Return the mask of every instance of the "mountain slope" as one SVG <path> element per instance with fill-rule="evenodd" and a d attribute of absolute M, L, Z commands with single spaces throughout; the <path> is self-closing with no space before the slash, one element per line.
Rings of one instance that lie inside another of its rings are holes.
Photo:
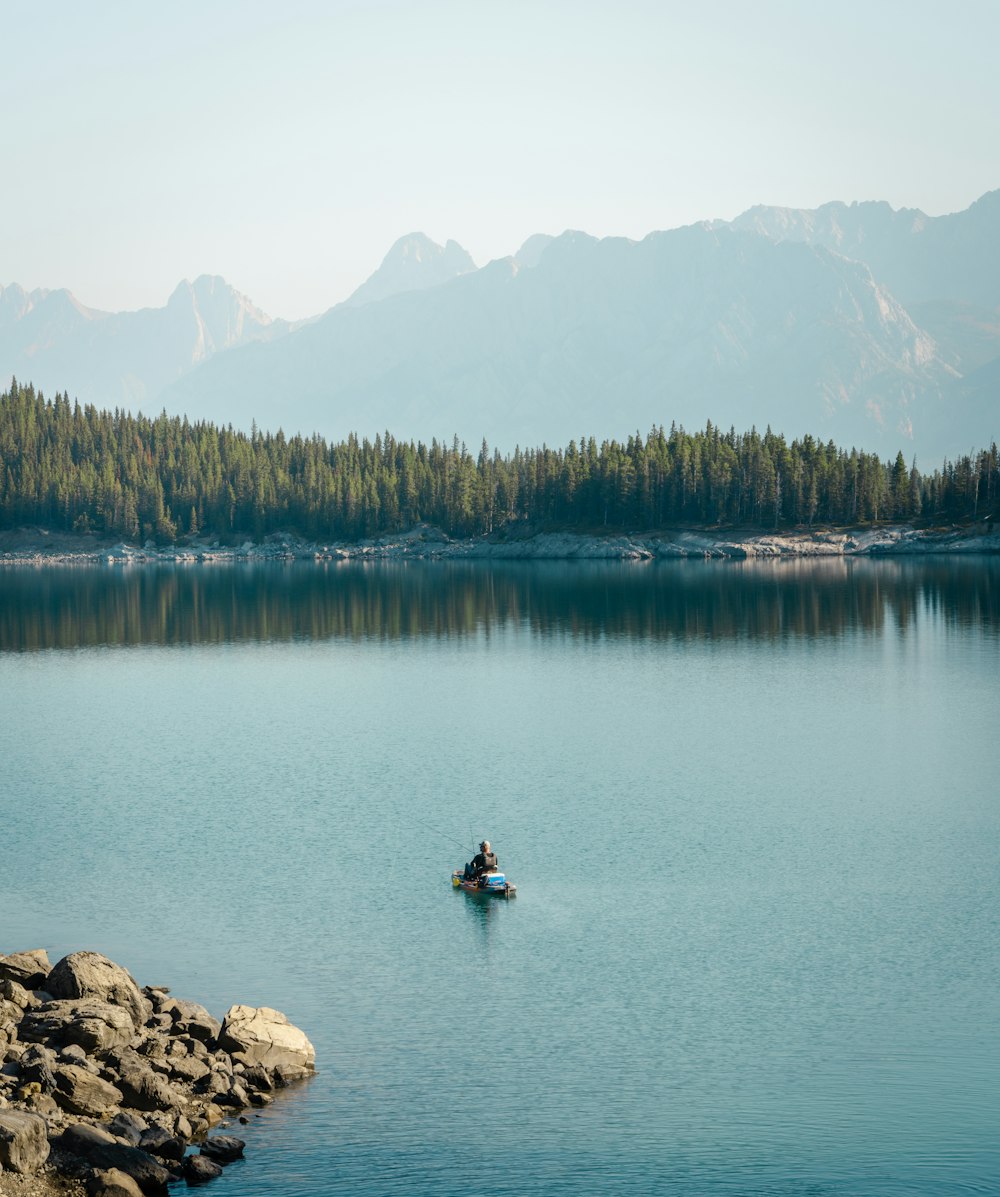
<path fill-rule="evenodd" d="M 621 436 L 657 423 L 772 425 L 793 434 L 807 430 L 843 441 L 897 445 L 925 404 L 935 401 L 954 376 L 936 356 L 934 345 L 863 265 L 800 241 L 779 243 L 751 232 L 699 225 L 649 236 L 640 242 L 567 233 L 543 246 L 533 269 L 506 258 L 437 287 L 359 306 L 341 305 L 278 343 L 254 345 L 219 356 L 170 387 L 163 399 L 172 409 L 220 420 L 341 436 L 354 429 L 370 435 L 386 426 L 403 437 L 461 436 L 476 444 L 483 435 L 498 445 L 561 443 L 585 431 Z"/>
<path fill-rule="evenodd" d="M 185 280 L 175 289 L 165 307 L 113 314 L 84 307 L 66 290 L 27 292 L 15 284 L 0 290 L 0 363 L 6 375 L 15 374 L 49 393 L 66 389 L 80 400 L 105 406 L 122 404 L 132 406 L 155 404 L 164 387 L 219 351 L 254 341 L 284 335 L 290 327 L 285 321 L 273 321 L 219 277 L 201 276 L 192 283 Z"/>

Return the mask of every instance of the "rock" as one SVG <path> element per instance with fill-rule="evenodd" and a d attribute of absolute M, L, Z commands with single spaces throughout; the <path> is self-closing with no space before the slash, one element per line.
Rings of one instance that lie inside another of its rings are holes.
<path fill-rule="evenodd" d="M 183 1160 L 184 1154 L 184 1144 L 162 1126 L 150 1126 L 149 1130 L 145 1130 L 139 1141 L 139 1146 L 146 1152 L 158 1156 L 160 1160 Z"/>
<path fill-rule="evenodd" d="M 135 1029 L 128 1011 L 99 999 L 90 998 L 81 1000 L 52 1000 L 26 1012 L 19 1028 L 20 1037 L 26 1041 L 50 1044 L 61 1047 L 76 1043 L 89 1055 L 102 1055 L 113 1049 L 129 1044 L 135 1035 Z"/>
<path fill-rule="evenodd" d="M 243 1005 L 234 1005 L 226 1014 L 219 1037 L 219 1046 L 228 1051 L 241 1053 L 247 1065 L 260 1064 L 271 1071 L 282 1065 L 300 1077 L 315 1067 L 315 1049 L 303 1032 L 291 1024 L 283 1013 L 269 1008 L 255 1008 Z"/>
<path fill-rule="evenodd" d="M 152 1006 L 148 998 L 143 996 L 134 980 L 127 971 L 98 953 L 90 951 L 81 951 L 66 956 L 55 965 L 46 979 L 46 987 L 55 998 L 76 999 L 89 997 L 96 998 L 127 1010 L 130 1015 L 135 1029 L 141 1028 L 152 1014 Z"/>
<path fill-rule="evenodd" d="M 121 1111 L 108 1123 L 107 1129 L 120 1140 L 126 1141 L 128 1145 L 138 1146 L 142 1135 L 147 1129 L 146 1123 L 136 1115 L 127 1111 Z"/>
<path fill-rule="evenodd" d="M 227 1093 L 230 1088 L 229 1079 L 223 1074 L 216 1072 L 209 1072 L 196 1084 L 196 1092 L 213 1100 L 217 1095 Z"/>
<path fill-rule="evenodd" d="M 235 1109 L 241 1109 L 250 1104 L 249 1095 L 240 1083 L 234 1083 L 231 1087 L 212 1095 L 212 1101 L 218 1105 Z"/>
<path fill-rule="evenodd" d="M 209 1074 L 210 1070 L 201 1060 L 188 1056 L 170 1059 L 171 1076 L 186 1083 L 196 1083 Z"/>
<path fill-rule="evenodd" d="M 89 1197 L 142 1197 L 142 1190 L 136 1181 L 126 1173 L 115 1168 L 95 1172 L 86 1185 Z"/>
<path fill-rule="evenodd" d="M 161 1012 L 170 1014 L 174 1022 L 173 1033 L 183 1035 L 205 1042 L 214 1042 L 218 1037 L 221 1027 L 219 1022 L 211 1016 L 207 1010 L 196 1003 L 169 998 L 161 1004 Z"/>
<path fill-rule="evenodd" d="M 22 1102 L 25 1108 L 43 1117 L 50 1125 L 62 1121 L 62 1112 L 53 1096 L 48 1093 L 32 1093 Z"/>
<path fill-rule="evenodd" d="M 53 1070 L 56 1084 L 53 1096 L 60 1106 L 71 1113 L 83 1116 L 100 1117 L 113 1107 L 117 1107 L 123 1100 L 123 1094 L 120 1089 L 83 1068 L 73 1064 L 60 1064 Z"/>
<path fill-rule="evenodd" d="M 270 1092 L 275 1088 L 271 1077 L 266 1068 L 260 1065 L 253 1065 L 245 1069 L 242 1077 L 244 1084 L 252 1090 Z"/>
<path fill-rule="evenodd" d="M 95 1127 L 79 1124 L 69 1128 L 55 1143 L 63 1150 L 81 1157 L 97 1169 L 104 1170 L 118 1169 L 133 1179 L 143 1192 L 158 1197 L 166 1192 L 166 1187 L 172 1174 L 150 1155 L 138 1148 L 120 1145 L 107 1132 Z"/>
<path fill-rule="evenodd" d="M 35 989 L 45 981 L 52 967 L 43 948 L 4 956 L 0 955 L 0 979 L 8 979 L 16 982 L 27 990 Z"/>
<path fill-rule="evenodd" d="M 246 1142 L 234 1136 L 218 1135 L 205 1141 L 201 1146 L 200 1150 L 202 1154 L 224 1165 L 243 1157 Z"/>
<path fill-rule="evenodd" d="M 0 1170 L 4 1169 L 25 1175 L 33 1175 L 45 1164 L 50 1152 L 45 1119 L 39 1115 L 23 1111 L 10 1109 L 0 1111 Z"/>
<path fill-rule="evenodd" d="M 3 978 L 0 982 L 0 998 L 17 1006 L 23 1010 L 36 1003 L 31 993 L 27 989 L 17 982 L 8 978 Z"/>
<path fill-rule="evenodd" d="M 163 1160 L 177 1162 L 181 1161 L 185 1154 L 185 1144 L 162 1127 L 152 1126 L 142 1134 L 138 1146 L 143 1150 Z"/>
<path fill-rule="evenodd" d="M 223 1168 L 206 1156 L 198 1154 L 185 1157 L 181 1171 L 184 1179 L 189 1186 L 194 1187 L 204 1184 L 222 1175 Z"/>
<path fill-rule="evenodd" d="M 20 1058 L 20 1076 L 23 1086 L 38 1085 L 38 1092 L 51 1093 L 55 1090 L 57 1084 L 54 1070 L 56 1063 L 52 1053 L 41 1045 L 35 1045 Z"/>
<path fill-rule="evenodd" d="M 61 1062 L 76 1064 L 86 1068 L 89 1064 L 93 1067 L 85 1050 L 79 1044 L 71 1043 L 59 1050 L 58 1054 L 58 1058 Z"/>
<path fill-rule="evenodd" d="M 99 1147 L 116 1145 L 116 1140 L 110 1129 L 94 1126 L 84 1123 L 77 1123 L 68 1127 L 57 1141 L 57 1145 L 61 1150 L 88 1160 L 91 1153 Z"/>
<path fill-rule="evenodd" d="M 171 1110 L 179 1108 L 184 1104 L 180 1094 L 167 1082 L 148 1068 L 126 1067 L 119 1076 L 118 1085 L 122 1093 L 122 1105 L 141 1111 Z"/>

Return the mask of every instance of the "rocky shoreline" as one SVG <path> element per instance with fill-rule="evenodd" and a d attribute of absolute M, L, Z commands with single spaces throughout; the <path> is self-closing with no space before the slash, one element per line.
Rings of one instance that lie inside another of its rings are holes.
<path fill-rule="evenodd" d="M 488 536 L 454 540 L 432 526 L 420 525 L 404 533 L 356 542 L 311 542 L 286 534 L 272 534 L 260 543 L 247 541 L 236 547 L 209 540 L 196 540 L 163 547 L 147 541 L 143 546 L 29 529 L 0 534 L 0 565 L 37 565 L 97 564 L 112 565 L 175 564 L 183 565 L 305 560 L 321 562 L 399 560 L 595 560 L 648 561 L 670 559 L 758 559 L 1000 553 L 1000 530 L 989 520 L 950 529 L 918 529 L 908 524 L 854 529 L 820 529 L 783 532 L 686 530 L 594 535 L 510 525 Z"/>
<path fill-rule="evenodd" d="M 313 1074 L 316 1054 L 306 1035 L 276 1010 L 234 1004 L 220 1023 L 198 1004 L 173 998 L 164 986 L 139 987 L 127 971 L 92 950 L 76 952 L 51 965 L 43 949 L 0 956 L 0 1197 L 49 1197 L 56 1194 L 97 1197 L 162 1197 L 171 1183 L 199 1186 L 219 1176 L 226 1165 L 243 1156 L 245 1142 L 234 1135 L 213 1133 L 235 1119 L 247 1123 L 243 1111 L 271 1104 L 276 1091 Z"/>

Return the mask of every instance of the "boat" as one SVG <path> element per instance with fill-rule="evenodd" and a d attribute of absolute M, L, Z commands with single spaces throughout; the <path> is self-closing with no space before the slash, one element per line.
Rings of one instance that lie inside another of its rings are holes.
<path fill-rule="evenodd" d="M 463 870 L 457 869 L 452 872 L 452 884 L 454 888 L 481 896 L 490 896 L 508 899 L 516 896 L 516 886 L 508 881 L 504 873 L 498 870 L 492 870 L 483 874 L 477 879 L 465 877 Z"/>

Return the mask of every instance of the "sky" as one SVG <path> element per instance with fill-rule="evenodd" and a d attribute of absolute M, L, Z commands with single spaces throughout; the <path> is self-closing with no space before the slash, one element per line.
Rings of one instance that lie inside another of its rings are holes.
<path fill-rule="evenodd" d="M 86 306 L 113 311 L 163 305 L 180 279 L 218 273 L 271 316 L 299 319 L 320 313 L 346 297 L 375 269 L 394 240 L 412 231 L 460 242 L 479 264 L 515 252 L 529 235 L 574 229 L 633 238 L 704 219 L 730 219 L 756 203 L 809 208 L 831 200 L 883 200 L 936 215 L 961 210 L 1000 183 L 1000 4 L 995 0 L 843 0 L 835 4 L 766 0 L 701 4 L 638 0 L 523 0 L 401 3 L 384 0 L 175 0 L 171 3 L 0 0 L 5 52 L 0 81 L 0 285 L 70 289 Z"/>

